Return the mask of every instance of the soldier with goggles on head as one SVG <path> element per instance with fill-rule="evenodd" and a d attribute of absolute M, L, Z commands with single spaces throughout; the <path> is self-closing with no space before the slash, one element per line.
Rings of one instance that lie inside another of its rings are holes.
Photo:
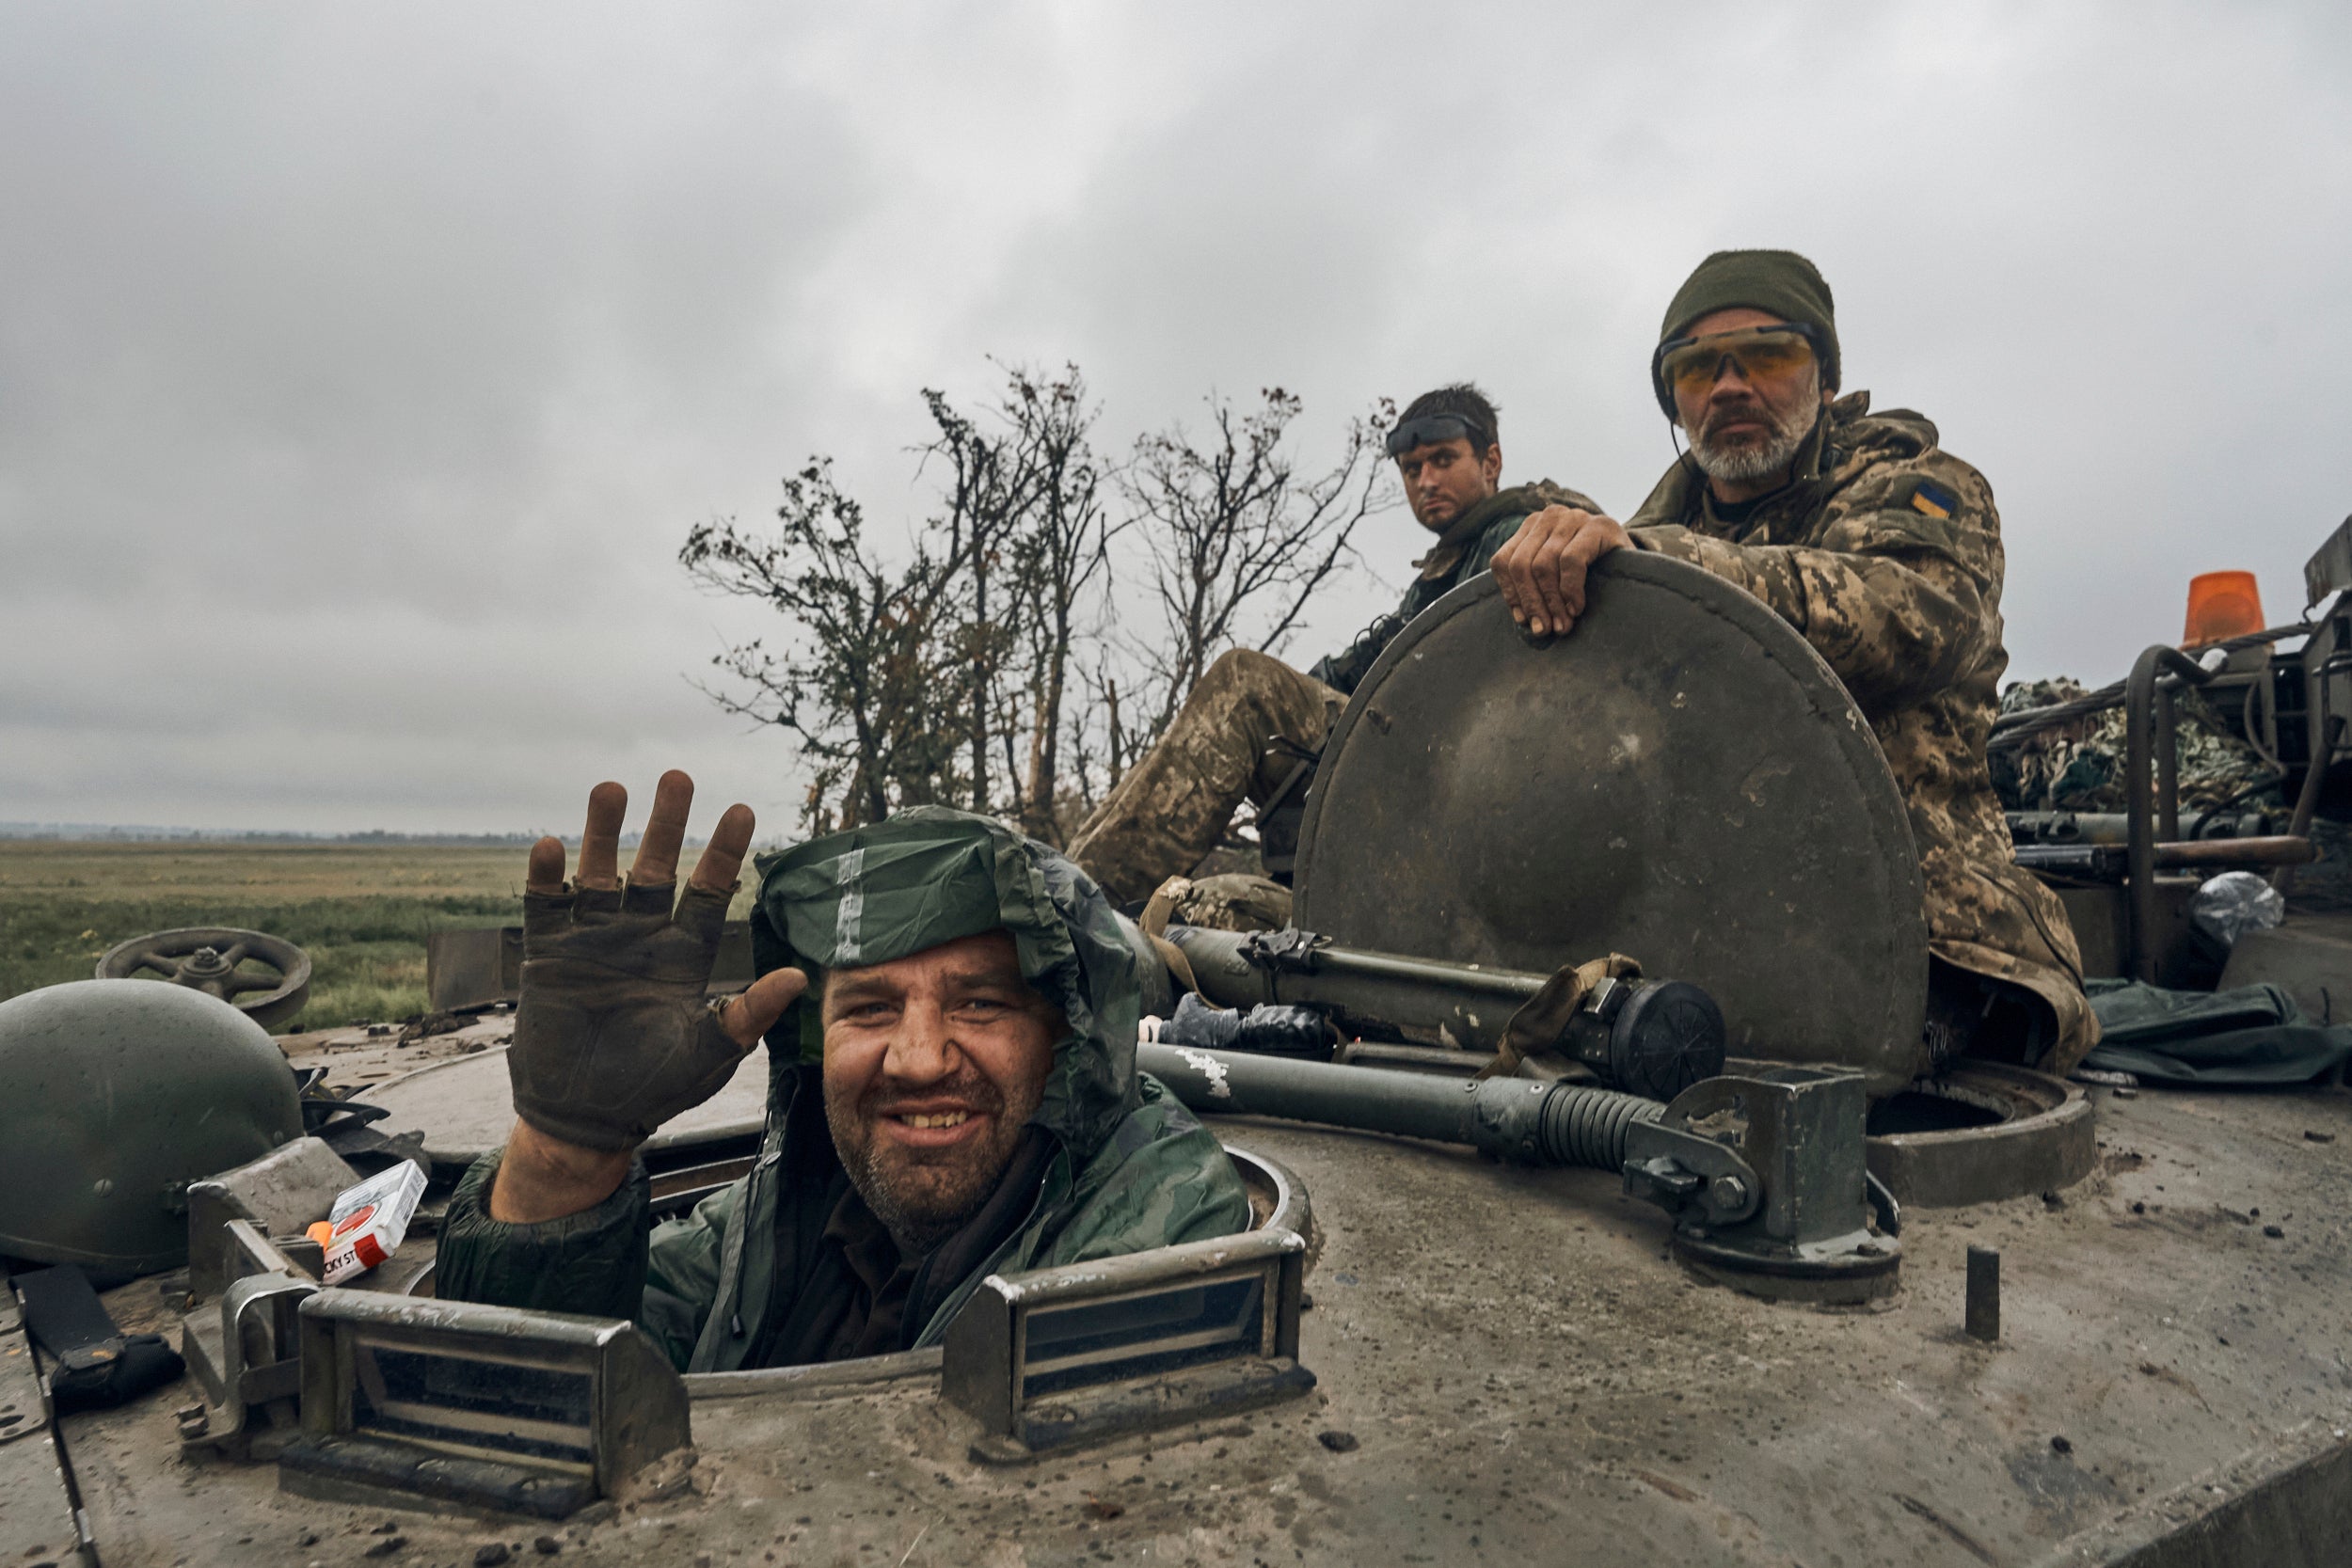
<path fill-rule="evenodd" d="M 1459 383 L 1424 393 L 1408 405 L 1387 438 L 1415 519 L 1436 537 L 1396 611 L 1375 622 L 1345 650 L 1319 661 L 1306 673 L 1256 650 L 1231 649 L 1209 667 L 1153 751 L 1126 773 L 1072 842 L 1071 856 L 1115 897 L 1133 905 L 1195 867 L 1216 844 L 1242 800 L 1252 800 L 1261 816 L 1301 797 L 1317 753 L 1344 703 L 1403 626 L 1454 587 L 1480 574 L 1528 515 L 1552 506 L 1597 512 L 1597 502 L 1546 480 L 1503 490 L 1495 407 L 1476 387 Z M 1187 924 L 1243 928 L 1288 924 L 1287 892 L 1260 879 L 1218 878 L 1204 881 L 1176 912 Z"/>
<path fill-rule="evenodd" d="M 1651 366 L 1652 392 L 1690 447 L 1624 526 L 1589 507 L 1556 505 L 1534 515 L 1494 555 L 1491 569 L 1512 616 L 1538 637 L 1568 634 L 1585 611 L 1588 568 L 1606 552 L 1629 547 L 1671 555 L 1741 586 L 1798 629 L 1836 673 L 1867 719 L 1905 799 L 1922 866 L 1931 956 L 1927 1052 L 1935 1065 L 1965 1053 L 2065 1072 L 2097 1042 L 2098 1028 L 2083 990 L 2078 945 L 2058 898 L 2016 864 L 1985 752 L 2006 660 L 1999 607 L 2005 567 L 1998 516 L 1983 476 L 1939 447 L 1936 426 L 1908 409 L 1872 415 L 1867 391 L 1839 396 L 1841 364 L 1830 288 L 1811 261 L 1789 251 L 1716 252 L 1696 269 L 1670 304 Z"/>

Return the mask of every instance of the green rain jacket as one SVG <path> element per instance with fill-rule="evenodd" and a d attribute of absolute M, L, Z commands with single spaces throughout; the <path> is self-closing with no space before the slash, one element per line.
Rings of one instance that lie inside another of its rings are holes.
<path fill-rule="evenodd" d="M 1250 1223 L 1246 1192 L 1214 1135 L 1135 1062 L 1143 957 L 1097 886 L 1061 855 L 987 818 L 930 806 L 760 858 L 761 890 L 752 923 L 757 970 L 796 964 L 812 972 L 881 963 L 999 927 L 1013 935 L 1025 978 L 1061 1009 L 1069 1026 L 1032 1124 L 1049 1142 L 1012 1171 L 1041 1172 L 1018 1224 L 997 1225 L 976 1263 L 966 1235 L 945 1243 L 915 1277 L 901 1334 L 906 1348 L 935 1344 L 974 1287 L 988 1275 L 1055 1266 L 1236 1232 Z M 723 1370 L 813 1359 L 850 1285 L 840 1243 L 823 1231 L 849 1181 L 833 1147 L 821 1102 L 821 1035 L 812 1001 L 797 1004 L 767 1037 L 771 1085 L 765 1140 L 753 1172 L 678 1218 L 649 1226 L 649 1187 L 641 1165 L 607 1202 L 580 1214 L 532 1226 L 492 1221 L 485 1204 L 499 1156 L 480 1159 L 453 1195 L 441 1234 L 436 1287 L 445 1298 L 636 1320 L 685 1371 Z M 955 1278 L 930 1279 L 931 1264 L 956 1258 Z M 1000 1189 L 991 1211 L 1025 1196 Z"/>

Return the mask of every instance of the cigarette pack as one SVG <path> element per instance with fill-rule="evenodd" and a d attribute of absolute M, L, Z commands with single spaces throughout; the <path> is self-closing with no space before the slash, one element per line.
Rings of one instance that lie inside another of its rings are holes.
<path fill-rule="evenodd" d="M 424 1171 L 412 1161 L 403 1161 L 339 1196 L 330 1209 L 327 1236 L 322 1243 L 325 1252 L 325 1283 L 339 1285 L 381 1264 L 398 1249 L 427 1184 Z"/>

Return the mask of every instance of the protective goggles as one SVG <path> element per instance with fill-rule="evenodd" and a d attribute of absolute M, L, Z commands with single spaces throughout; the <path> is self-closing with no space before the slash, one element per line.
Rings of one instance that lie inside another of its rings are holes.
<path fill-rule="evenodd" d="M 1751 382 L 1783 378 L 1800 372 L 1807 364 L 1820 362 L 1822 346 L 1819 330 L 1805 324 L 1790 323 L 1751 327 L 1695 338 L 1672 338 L 1659 344 L 1652 364 L 1653 387 L 1669 419 L 1677 417 L 1676 393 L 1702 400 L 1711 388 L 1726 360 L 1736 364 L 1741 376 Z"/>
<path fill-rule="evenodd" d="M 1439 444 L 1457 437 L 1468 438 L 1474 453 L 1481 452 L 1492 445 L 1491 437 L 1484 428 L 1465 416 L 1452 413 L 1439 413 L 1401 421 L 1386 437 L 1385 450 L 1390 458 L 1399 458 L 1420 446 Z"/>

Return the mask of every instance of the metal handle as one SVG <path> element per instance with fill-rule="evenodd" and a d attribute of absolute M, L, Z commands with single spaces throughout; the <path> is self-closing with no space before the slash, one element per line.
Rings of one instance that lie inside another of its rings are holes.
<path fill-rule="evenodd" d="M 2136 978 L 2153 982 L 2156 977 L 2156 936 L 2159 915 L 2155 886 L 2155 848 L 2161 810 L 2165 839 L 2178 840 L 2177 746 L 2173 742 L 2171 690 L 2159 680 L 2167 675 L 2192 687 L 2203 686 L 2214 673 L 2169 644 L 2147 647 L 2134 664 L 2125 690 L 2129 913 L 2127 968 Z M 2160 765 L 2162 779 L 2153 777 Z"/>

